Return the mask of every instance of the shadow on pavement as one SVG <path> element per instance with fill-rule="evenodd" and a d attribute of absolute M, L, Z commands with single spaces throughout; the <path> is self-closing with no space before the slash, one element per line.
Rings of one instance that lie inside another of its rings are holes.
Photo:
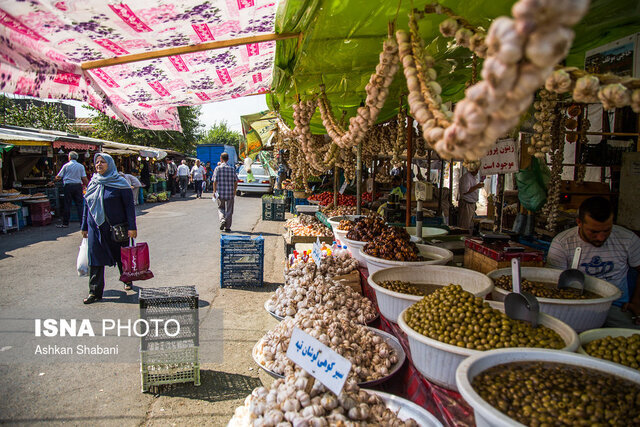
<path fill-rule="evenodd" d="M 260 236 L 281 236 L 281 234 L 265 232 L 256 232 L 238 231 L 232 230 L 228 232 L 224 232 L 221 234 L 231 234 L 231 235 L 235 234 L 239 235 Z"/>
<path fill-rule="evenodd" d="M 224 289 L 239 290 L 254 292 L 263 293 L 270 293 L 275 291 L 279 286 L 283 285 L 283 283 L 273 283 L 264 281 L 262 287 L 254 286 L 225 286 Z"/>
<path fill-rule="evenodd" d="M 262 386 L 261 379 L 239 374 L 235 374 L 209 370 L 200 370 L 201 382 L 201 386 L 197 387 L 191 383 L 177 384 L 170 387 L 159 387 L 159 394 L 163 396 L 174 397 L 180 397 L 211 402 L 217 402 L 244 398 L 252 392 L 256 388 Z"/>
<path fill-rule="evenodd" d="M 135 285 L 135 282 L 132 287 L 132 291 L 119 290 L 115 289 L 105 289 L 103 293 L 103 297 L 101 301 L 96 303 L 116 303 L 135 304 L 139 304 L 139 300 L 138 297 L 141 287 Z M 210 302 L 200 299 L 198 301 L 198 307 L 202 308 L 210 306 Z M 122 286 L 122 282 L 118 282 L 119 285 Z"/>

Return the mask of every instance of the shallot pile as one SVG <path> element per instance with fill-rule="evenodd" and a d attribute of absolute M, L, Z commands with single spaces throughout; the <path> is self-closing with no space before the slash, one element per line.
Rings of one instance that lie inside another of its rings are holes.
<path fill-rule="evenodd" d="M 344 318 L 339 318 L 336 312 L 322 307 L 317 307 L 311 310 L 300 310 L 295 318 L 288 317 L 261 338 L 256 347 L 255 352 L 256 360 L 267 369 L 281 375 L 293 372 L 295 365 L 286 355 L 293 329 L 297 327 L 331 348 L 353 363 L 350 377 L 361 383 L 377 380 L 388 375 L 391 367 L 398 363 L 398 356 L 395 350 L 378 335 L 368 328 Z"/>
<path fill-rule="evenodd" d="M 390 410 L 379 397 L 360 389 L 354 381 L 347 381 L 341 394 L 337 397 L 318 382 L 314 382 L 312 387 L 308 387 L 312 378 L 301 369 L 283 379 L 278 379 L 269 388 L 261 387 L 255 389 L 245 400 L 244 406 L 238 407 L 228 425 L 232 427 L 253 425 L 266 426 L 290 426 L 367 425 L 398 426 L 417 427 L 417 423 L 414 419 L 401 420 L 394 411 Z"/>
<path fill-rule="evenodd" d="M 350 319 L 362 324 L 369 322 L 376 318 L 377 314 L 372 302 L 349 287 L 321 277 L 317 278 L 313 281 L 307 276 L 278 288 L 268 301 L 266 306 L 269 311 L 279 316 L 295 316 L 300 309 L 321 306 L 343 313 Z"/>
<path fill-rule="evenodd" d="M 284 227 L 290 229 L 293 235 L 298 236 L 315 236 L 322 237 L 333 236 L 332 231 L 313 216 L 309 215 L 301 215 L 290 219 L 285 222 Z"/>
<path fill-rule="evenodd" d="M 381 234 L 385 230 L 388 228 L 382 217 L 375 215 L 371 215 L 363 218 L 357 218 L 355 222 L 355 226 L 351 229 L 347 235 L 347 239 L 359 241 L 371 241 Z"/>

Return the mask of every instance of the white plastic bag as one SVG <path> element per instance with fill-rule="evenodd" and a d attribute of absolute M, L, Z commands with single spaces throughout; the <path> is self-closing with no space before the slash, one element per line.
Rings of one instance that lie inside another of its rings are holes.
<path fill-rule="evenodd" d="M 77 259 L 77 271 L 79 276 L 88 276 L 89 272 L 88 257 L 88 238 L 83 238 L 82 242 L 79 248 L 79 251 Z"/>

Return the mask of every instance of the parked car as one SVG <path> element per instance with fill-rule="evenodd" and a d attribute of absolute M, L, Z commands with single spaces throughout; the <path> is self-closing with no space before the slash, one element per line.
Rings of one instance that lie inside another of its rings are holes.
<path fill-rule="evenodd" d="M 274 177 L 271 177 L 267 171 L 263 168 L 261 164 L 254 164 L 250 167 L 255 181 L 249 182 L 247 180 L 247 172 L 245 167 L 243 164 L 239 169 L 237 174 L 238 176 L 238 181 L 237 194 L 239 195 L 244 192 L 249 193 L 271 193 L 274 185 Z"/>

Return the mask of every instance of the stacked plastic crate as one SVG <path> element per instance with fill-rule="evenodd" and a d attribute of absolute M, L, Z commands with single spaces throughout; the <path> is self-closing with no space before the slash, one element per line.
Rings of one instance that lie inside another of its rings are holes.
<path fill-rule="evenodd" d="M 240 235 L 223 235 L 220 240 L 221 244 L 221 256 L 220 281 L 221 287 L 263 286 L 264 251 L 264 240 L 262 236 L 255 237 Z"/>
<path fill-rule="evenodd" d="M 200 386 L 200 368 L 198 355 L 199 347 L 199 321 L 198 310 L 199 298 L 194 286 L 178 286 L 176 287 L 150 288 L 141 288 L 139 297 L 140 317 L 150 325 L 149 331 L 141 337 L 141 364 L 142 392 L 149 391 L 151 387 L 169 384 L 193 382 L 195 386 Z"/>
<path fill-rule="evenodd" d="M 286 199 L 282 197 L 273 197 L 269 195 L 262 197 L 262 220 L 267 221 L 285 221 Z"/>

